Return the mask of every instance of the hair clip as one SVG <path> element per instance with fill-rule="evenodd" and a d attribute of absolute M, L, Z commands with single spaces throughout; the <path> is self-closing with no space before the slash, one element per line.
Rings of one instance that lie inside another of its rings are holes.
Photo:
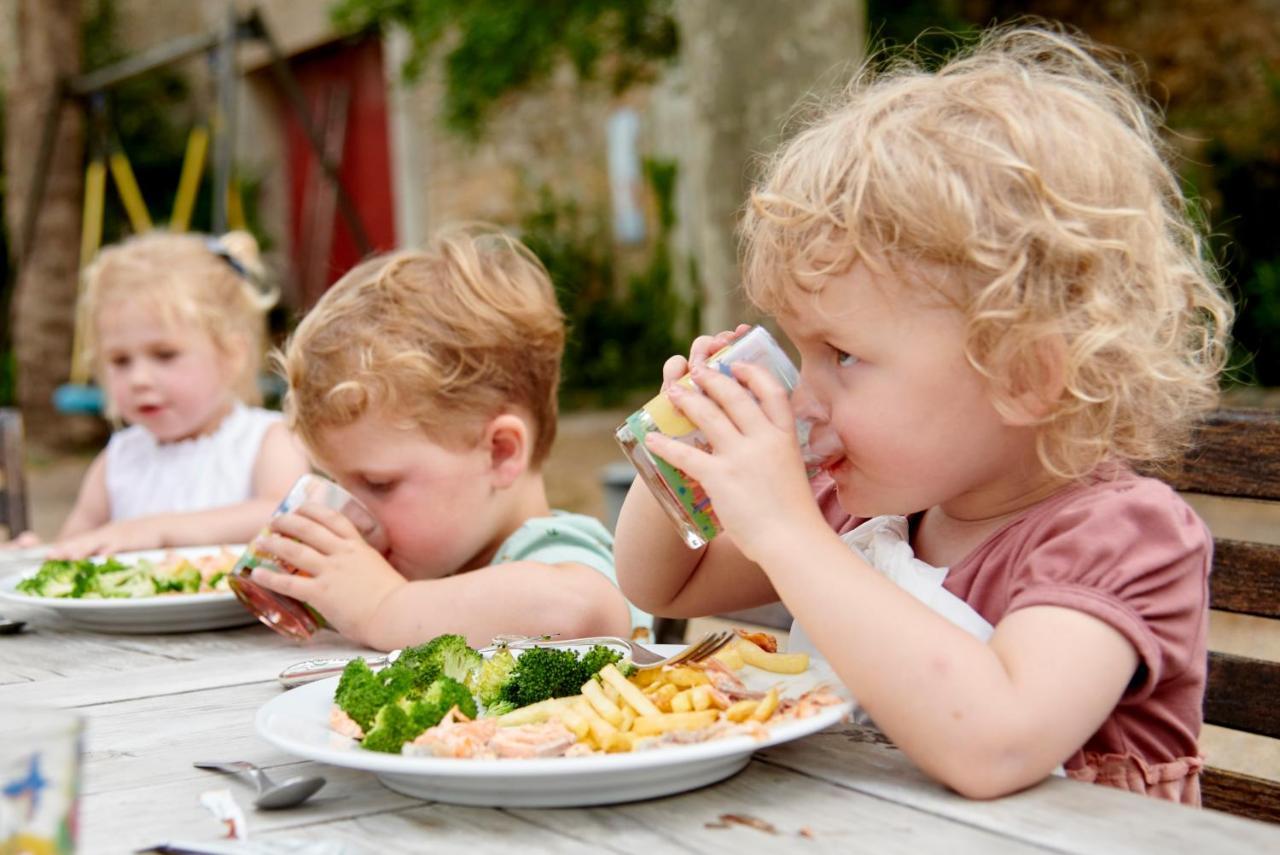
<path fill-rule="evenodd" d="M 256 279 L 246 267 L 233 255 L 225 244 L 218 237 L 209 237 L 205 239 L 205 247 L 213 254 L 225 261 L 241 278 L 256 284 Z"/>

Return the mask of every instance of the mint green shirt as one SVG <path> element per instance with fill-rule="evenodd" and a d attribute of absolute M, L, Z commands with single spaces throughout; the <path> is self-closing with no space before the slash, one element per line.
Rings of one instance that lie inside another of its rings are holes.
<path fill-rule="evenodd" d="M 589 516 L 553 510 L 552 516 L 530 518 L 501 545 L 492 560 L 491 565 L 526 560 L 547 564 L 578 563 L 597 570 L 617 586 L 614 560 L 612 535 L 599 520 Z M 628 602 L 633 627 L 652 628 L 653 617 Z"/>

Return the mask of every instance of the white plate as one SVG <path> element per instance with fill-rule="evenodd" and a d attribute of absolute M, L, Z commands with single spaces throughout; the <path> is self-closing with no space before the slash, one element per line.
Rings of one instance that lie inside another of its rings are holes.
<path fill-rule="evenodd" d="M 849 703 L 824 708 L 812 717 L 770 725 L 766 740 L 743 736 L 634 752 L 566 758 L 483 760 L 406 756 L 369 751 L 329 728 L 329 717 L 337 676 L 287 691 L 263 705 L 256 715 L 256 729 L 264 739 L 290 754 L 332 765 L 374 772 L 386 787 L 412 797 L 455 804 L 500 807 L 564 807 L 616 803 L 667 795 L 697 788 L 725 779 L 746 766 L 755 750 L 807 736 L 837 723 L 852 711 Z M 764 673 L 748 667 L 747 684 L 755 689 L 780 684 L 784 696 L 795 696 L 823 682 L 845 694 L 826 662 L 814 658 L 806 674 L 791 676 Z M 655 651 L 669 655 L 681 648 L 676 645 L 651 645 Z"/>
<path fill-rule="evenodd" d="M 230 591 L 166 595 L 149 598 L 80 599 L 39 597 L 16 592 L 18 582 L 35 574 L 42 562 L 37 559 L 26 571 L 0 579 L 0 600 L 26 606 L 37 606 L 53 610 L 69 621 L 83 628 L 104 632 L 125 633 L 167 633 L 216 629 L 248 624 L 257 620 Z M 241 545 L 203 546 L 118 553 L 115 558 L 126 564 L 145 559 L 157 561 L 170 554 L 194 558 L 226 551 L 237 554 L 245 548 Z"/>

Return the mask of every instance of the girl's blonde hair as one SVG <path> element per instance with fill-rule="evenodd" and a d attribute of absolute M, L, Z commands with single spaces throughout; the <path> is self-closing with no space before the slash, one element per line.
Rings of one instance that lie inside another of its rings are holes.
<path fill-rule="evenodd" d="M 215 238 L 204 235 L 151 231 L 103 249 L 84 272 L 84 289 L 79 306 L 84 318 L 84 357 L 100 372 L 102 368 L 98 352 L 97 325 L 103 306 L 118 302 L 148 306 L 158 311 L 166 322 L 178 325 L 188 324 L 205 331 L 222 354 L 234 353 L 238 345 L 244 348 L 243 368 L 233 382 L 233 391 L 243 402 L 256 404 L 262 400 L 258 382 L 266 341 L 266 313 L 277 301 L 278 291 L 265 285 L 265 276 L 256 240 L 248 232 L 238 231 Z"/>
<path fill-rule="evenodd" d="M 565 338 L 564 320 L 546 269 L 523 243 L 490 227 L 465 225 L 438 234 L 424 250 L 405 250 L 373 258 L 357 265 L 332 286 L 299 325 L 276 362 L 290 385 L 285 407 L 291 428 L 315 451 L 321 430 L 351 424 L 368 412 L 404 420 L 438 441 L 473 442 L 475 428 L 486 419 L 518 407 L 532 418 L 534 434 L 531 463 L 538 467 L 548 454 L 556 433 L 558 375 Z"/>
<path fill-rule="evenodd" d="M 766 312 L 784 310 L 798 290 L 811 293 L 858 261 L 899 270 L 924 262 L 953 270 L 946 287 L 967 317 L 966 357 L 989 381 L 996 407 L 1010 415 L 1018 397 L 1044 377 L 1046 353 L 1061 355 L 1064 389 L 1042 418 L 1038 455 L 1049 470 L 1064 477 L 1082 476 L 1107 457 L 1141 463 L 1164 460 L 1185 446 L 1194 417 L 1215 406 L 1233 309 L 1205 252 L 1201 234 L 1158 136 L 1159 114 L 1140 96 L 1129 69 L 1084 39 L 1044 26 L 994 30 L 932 73 L 907 57 L 864 67 L 841 97 L 777 152 L 751 196 L 741 231 L 745 246 L 745 289 Z"/>

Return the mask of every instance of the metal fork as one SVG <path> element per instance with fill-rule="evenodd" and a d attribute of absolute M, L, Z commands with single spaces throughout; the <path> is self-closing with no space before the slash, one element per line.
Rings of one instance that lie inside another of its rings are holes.
<path fill-rule="evenodd" d="M 649 670 L 667 665 L 699 661 L 715 653 L 731 642 L 737 635 L 731 629 L 709 632 L 673 655 L 665 657 L 622 637 L 606 636 L 559 640 L 544 636 L 534 637 L 500 636 L 492 646 L 481 648 L 481 652 L 493 652 L 504 647 L 516 649 L 533 646 L 548 647 L 574 647 L 600 644 L 624 648 L 629 659 L 638 670 Z M 286 688 L 291 688 L 342 673 L 350 658 L 308 659 L 289 666 L 279 674 L 278 680 Z M 381 657 L 368 657 L 370 667 L 380 667 L 395 662 L 402 650 L 396 649 Z"/>

